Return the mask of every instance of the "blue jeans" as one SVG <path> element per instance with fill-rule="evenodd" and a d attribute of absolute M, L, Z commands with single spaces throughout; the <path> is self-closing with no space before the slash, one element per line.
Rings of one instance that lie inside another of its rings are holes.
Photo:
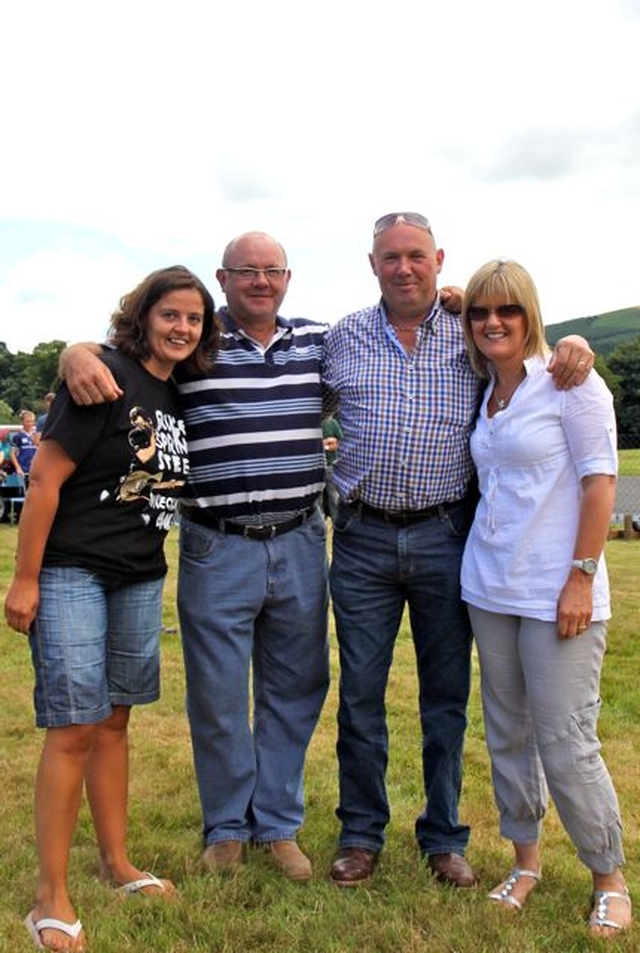
<path fill-rule="evenodd" d="M 324 520 L 318 510 L 304 525 L 265 542 L 222 533 L 182 518 L 178 597 L 187 685 L 187 705 L 202 812 L 204 845 L 231 839 L 260 842 L 294 838 L 304 819 L 303 774 L 306 752 L 329 686 L 327 626 L 328 587 Z M 250 667 L 253 675 L 253 726 L 250 722 Z"/>
<path fill-rule="evenodd" d="M 340 847 L 357 846 L 380 851 L 390 815 L 385 783 L 388 754 L 385 695 L 394 646 L 404 609 L 408 604 L 417 663 L 422 741 L 422 763 L 427 806 L 416 822 L 416 835 L 422 855 L 451 852 L 464 854 L 470 830 L 459 822 L 458 807 L 461 785 L 463 743 L 470 681 L 471 634 L 466 607 L 460 600 L 459 579 L 461 559 L 471 515 L 465 503 L 454 504 L 446 514 L 404 526 L 390 525 L 341 502 L 334 528 L 330 578 L 341 664 L 337 751 L 339 762 L 340 800 L 337 815 L 341 823 Z"/>
<path fill-rule="evenodd" d="M 40 576 L 40 602 L 30 637 L 31 652 L 36 678 L 34 697 L 37 726 L 48 728 L 63 727 L 73 724 L 95 724 L 111 716 L 113 705 L 128 706 L 153 702 L 160 696 L 160 659 L 159 636 L 161 626 L 163 578 L 128 584 L 106 583 L 88 569 L 71 566 L 43 566 Z"/>

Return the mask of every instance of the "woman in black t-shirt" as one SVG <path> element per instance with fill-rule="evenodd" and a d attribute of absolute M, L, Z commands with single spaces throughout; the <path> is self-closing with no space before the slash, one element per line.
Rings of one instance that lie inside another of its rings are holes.
<path fill-rule="evenodd" d="M 5 603 L 7 622 L 17 631 L 29 635 L 36 680 L 34 695 L 37 725 L 47 729 L 36 781 L 35 811 L 39 875 L 35 905 L 24 922 L 36 943 L 49 949 L 84 950 L 84 932 L 67 891 L 67 864 L 82 793 L 86 789 L 100 851 L 102 877 L 126 893 L 176 894 L 172 884 L 137 868 L 128 858 L 125 835 L 128 780 L 128 724 L 131 705 L 153 702 L 159 696 L 159 636 L 165 563 L 162 546 L 188 469 L 186 433 L 171 375 L 177 362 L 185 361 L 193 371 L 205 371 L 213 359 L 217 342 L 213 299 L 201 281 L 184 267 L 174 266 L 153 273 L 121 301 L 111 323 L 110 341 L 116 346 L 102 357 L 116 378 L 121 394 L 110 404 L 76 406 L 63 384 L 51 407 L 31 472 L 31 480 L 20 522 L 15 576 Z"/>

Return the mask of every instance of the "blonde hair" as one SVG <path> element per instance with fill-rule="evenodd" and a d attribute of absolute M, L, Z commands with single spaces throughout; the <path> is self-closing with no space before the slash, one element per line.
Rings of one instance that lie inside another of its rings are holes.
<path fill-rule="evenodd" d="M 503 259 L 497 259 L 486 263 L 473 274 L 467 286 L 463 300 L 462 313 L 463 326 L 470 363 L 477 374 L 484 379 L 489 378 L 488 361 L 475 345 L 468 313 L 470 308 L 480 301 L 484 302 L 517 304 L 523 309 L 526 328 L 524 357 L 544 356 L 550 351 L 546 341 L 537 291 L 533 280 L 524 267 L 514 261 Z"/>

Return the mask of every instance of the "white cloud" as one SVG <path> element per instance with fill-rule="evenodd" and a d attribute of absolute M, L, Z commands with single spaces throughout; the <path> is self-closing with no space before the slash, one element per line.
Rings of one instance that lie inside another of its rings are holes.
<path fill-rule="evenodd" d="M 139 276 L 125 257 L 114 255 L 89 256 L 71 251 L 40 251 L 19 261 L 7 274 L 0 288 L 0 311 L 4 317 L 0 339 L 5 341 L 10 350 L 32 349 L 22 345 L 23 341 L 32 346 L 40 342 L 57 339 L 67 341 L 104 339 L 109 325 L 110 314 L 114 311 L 123 292 L 137 283 Z M 99 296 L 104 306 L 100 312 L 95 306 L 96 288 L 100 288 Z"/>
<path fill-rule="evenodd" d="M 639 3 L 593 0 L 541 0 L 537 3 L 408 0 L 394 7 L 380 0 L 328 0 L 312 8 L 290 0 L 234 5 L 114 0 L 104 7 L 72 0 L 35 0 L 3 10 L 2 105 L 3 150 L 0 159 L 0 339 L 24 350 L 52 337 L 72 339 L 101 333 L 117 298 L 151 269 L 182 260 L 210 282 L 224 245 L 233 235 L 253 227 L 273 232 L 287 246 L 294 273 L 284 311 L 333 319 L 374 299 L 377 289 L 366 262 L 372 220 L 395 207 L 426 211 L 447 254 L 443 280 L 464 283 L 478 264 L 501 253 L 519 258 L 538 282 L 547 320 L 558 320 L 639 303 L 635 234 L 640 211 L 640 90 L 636 77 L 640 30 Z"/>

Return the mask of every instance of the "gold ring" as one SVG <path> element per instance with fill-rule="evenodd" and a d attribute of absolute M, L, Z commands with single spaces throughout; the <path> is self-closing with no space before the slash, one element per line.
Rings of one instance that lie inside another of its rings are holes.
<path fill-rule="evenodd" d="M 578 366 L 587 364 L 585 360 L 579 360 L 577 363 Z"/>

